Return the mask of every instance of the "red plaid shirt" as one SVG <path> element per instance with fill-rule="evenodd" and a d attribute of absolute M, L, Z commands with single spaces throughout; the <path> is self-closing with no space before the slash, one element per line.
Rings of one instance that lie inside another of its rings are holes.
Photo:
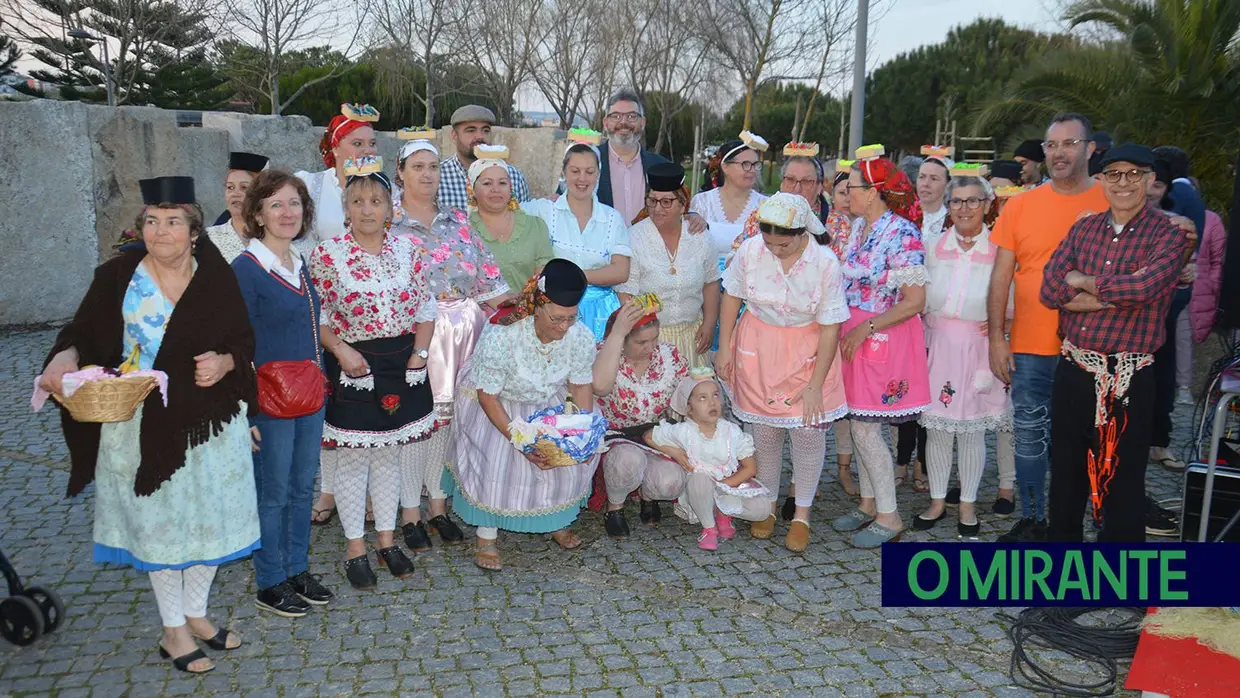
<path fill-rule="evenodd" d="M 1165 322 L 1188 239 L 1162 212 L 1146 206 L 1116 234 L 1109 211 L 1081 219 L 1074 224 L 1045 267 L 1040 296 L 1043 305 L 1059 310 L 1059 335 L 1078 347 L 1108 354 L 1123 352 L 1152 353 L 1163 344 Z M 1080 292 L 1065 282 L 1066 273 L 1074 270 L 1094 277 L 1099 300 L 1111 307 L 1095 312 L 1077 313 L 1062 308 Z"/>

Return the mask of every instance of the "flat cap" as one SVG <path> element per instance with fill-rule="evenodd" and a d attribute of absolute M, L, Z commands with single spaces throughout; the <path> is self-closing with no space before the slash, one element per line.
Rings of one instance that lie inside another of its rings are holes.
<path fill-rule="evenodd" d="M 496 120 L 494 113 L 489 109 L 480 105 L 465 105 L 454 111 L 451 118 L 451 125 L 455 126 L 461 123 L 472 122 L 483 122 L 494 124 Z"/>
<path fill-rule="evenodd" d="M 1153 167 L 1155 160 L 1153 150 L 1147 146 L 1131 143 L 1127 143 L 1110 148 L 1104 152 L 1099 163 L 1099 172 L 1110 164 L 1117 162 L 1126 162 L 1141 167 Z"/>

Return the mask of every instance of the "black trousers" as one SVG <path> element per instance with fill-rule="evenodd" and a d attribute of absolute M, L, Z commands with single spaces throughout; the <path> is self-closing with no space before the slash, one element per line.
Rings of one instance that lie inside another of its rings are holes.
<path fill-rule="evenodd" d="M 1087 465 L 1088 451 L 1099 449 L 1099 430 L 1095 423 L 1095 376 L 1066 358 L 1058 363 L 1053 384 L 1051 419 L 1051 471 L 1048 540 L 1060 542 L 1081 542 L 1083 538 L 1083 520 L 1092 489 Z M 1102 511 L 1103 527 L 1098 536 L 1099 542 L 1145 542 L 1144 516 L 1146 509 L 1144 478 L 1152 434 L 1153 411 L 1155 399 L 1155 373 L 1152 366 L 1136 371 L 1124 400 L 1116 400 L 1112 412 L 1122 430 L 1116 451 L 1118 462 L 1107 488 Z"/>
<path fill-rule="evenodd" d="M 1156 384 L 1156 391 L 1152 446 L 1166 448 L 1171 446 L 1171 436 L 1173 428 L 1172 418 L 1178 387 L 1176 383 L 1176 324 L 1180 312 L 1184 311 L 1191 297 L 1191 289 L 1180 289 L 1175 292 L 1165 323 L 1165 340 L 1162 346 L 1154 353 L 1155 363 L 1153 367 Z"/>
<path fill-rule="evenodd" d="M 926 453 L 927 431 L 916 420 L 899 423 L 897 427 L 897 466 L 909 465 L 913 461 L 914 448 L 924 466 L 926 459 Z"/>

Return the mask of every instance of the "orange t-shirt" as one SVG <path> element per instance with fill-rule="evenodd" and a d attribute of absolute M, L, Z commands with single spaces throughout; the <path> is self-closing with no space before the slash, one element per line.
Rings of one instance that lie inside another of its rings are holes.
<path fill-rule="evenodd" d="M 1003 248 L 1014 252 L 1017 264 L 1014 278 L 1015 288 L 1015 304 L 1010 339 L 1011 350 L 1015 353 L 1054 355 L 1060 353 L 1061 341 L 1058 335 L 1058 313 L 1041 304 L 1039 296 L 1044 267 L 1057 247 L 1067 235 L 1072 225 L 1081 218 L 1108 210 L 1109 205 L 1099 184 L 1095 182 L 1086 192 L 1071 196 L 1056 193 L 1049 182 L 1011 198 L 1005 204 L 991 234 L 991 241 Z"/>

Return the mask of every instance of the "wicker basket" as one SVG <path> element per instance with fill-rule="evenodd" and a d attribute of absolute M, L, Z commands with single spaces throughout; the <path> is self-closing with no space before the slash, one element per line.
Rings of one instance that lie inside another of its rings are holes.
<path fill-rule="evenodd" d="M 75 391 L 72 397 L 66 398 L 56 395 L 52 396 L 67 409 L 75 421 L 87 423 L 107 423 L 124 422 L 132 419 L 138 407 L 152 390 L 156 388 L 157 382 L 153 376 L 126 376 L 88 381 Z"/>
<path fill-rule="evenodd" d="M 550 441 L 546 439 L 539 439 L 534 444 L 534 450 L 540 455 L 547 459 L 548 463 L 555 467 L 562 467 L 578 465 L 578 462 L 560 448 Z"/>

